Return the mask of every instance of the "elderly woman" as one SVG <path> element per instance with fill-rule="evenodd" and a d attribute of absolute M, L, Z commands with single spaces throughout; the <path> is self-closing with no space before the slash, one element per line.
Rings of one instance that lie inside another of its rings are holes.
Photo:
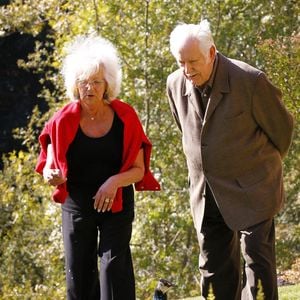
<path fill-rule="evenodd" d="M 112 44 L 103 38 L 95 36 L 79 36 L 68 48 L 68 53 L 64 61 L 62 71 L 68 96 L 71 101 L 58 111 L 53 116 L 46 124 L 39 138 L 41 150 L 35 170 L 43 175 L 47 182 L 56 187 L 53 196 L 54 200 L 62 204 L 62 219 L 66 269 L 67 299 L 77 299 L 128 300 L 135 299 L 135 284 L 131 253 L 129 245 L 131 237 L 134 214 L 134 198 L 133 183 L 136 190 L 159 190 L 160 186 L 149 169 L 150 154 L 152 145 L 146 136 L 136 113 L 131 106 L 115 98 L 120 90 L 121 80 L 121 68 L 116 50 Z M 100 258 L 100 277 L 98 273 L 98 264 L 97 253 Z"/>

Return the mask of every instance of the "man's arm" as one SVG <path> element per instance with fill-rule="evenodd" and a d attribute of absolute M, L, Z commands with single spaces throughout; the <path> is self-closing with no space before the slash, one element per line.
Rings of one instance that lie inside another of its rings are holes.
<path fill-rule="evenodd" d="M 168 76 L 167 85 L 167 94 L 171 111 L 173 116 L 180 131 L 182 131 L 181 125 L 179 119 L 176 107 L 174 101 L 171 87 L 170 86 L 170 80 Z"/>
<path fill-rule="evenodd" d="M 292 140 L 292 137 L 294 122 L 292 115 L 288 112 L 282 100 L 282 94 L 279 89 L 272 85 L 263 72 L 258 77 L 253 95 L 252 106 L 254 117 L 259 125 L 280 153 L 282 158 L 286 155 Z"/>

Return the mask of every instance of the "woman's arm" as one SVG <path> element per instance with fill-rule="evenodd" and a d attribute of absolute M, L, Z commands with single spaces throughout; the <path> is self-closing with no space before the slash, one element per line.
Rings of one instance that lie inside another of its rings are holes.
<path fill-rule="evenodd" d="M 94 197 L 95 200 L 94 205 L 95 210 L 101 211 L 103 212 L 108 211 L 112 208 L 113 200 L 115 198 L 118 188 L 130 185 L 141 180 L 143 178 L 145 170 L 144 159 L 144 150 L 140 149 L 138 153 L 137 157 L 135 161 L 130 169 L 126 171 L 112 176 L 105 181 L 103 185 L 101 185 Z"/>
<path fill-rule="evenodd" d="M 59 185 L 65 182 L 66 180 L 67 179 L 63 177 L 61 171 L 58 169 L 54 168 L 53 149 L 52 144 L 48 144 L 47 149 L 47 157 L 45 166 L 43 170 L 43 176 L 45 181 L 49 184 L 55 186 Z"/>

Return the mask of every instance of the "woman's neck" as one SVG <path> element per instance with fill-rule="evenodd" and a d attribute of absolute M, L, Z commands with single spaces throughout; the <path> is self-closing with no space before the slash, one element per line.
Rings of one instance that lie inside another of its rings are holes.
<path fill-rule="evenodd" d="M 103 119 L 106 113 L 107 113 L 108 105 L 103 101 L 91 104 L 88 104 L 84 102 L 81 102 L 81 109 L 82 107 L 81 116 L 84 118 L 89 119 L 93 121 L 99 119 Z"/>

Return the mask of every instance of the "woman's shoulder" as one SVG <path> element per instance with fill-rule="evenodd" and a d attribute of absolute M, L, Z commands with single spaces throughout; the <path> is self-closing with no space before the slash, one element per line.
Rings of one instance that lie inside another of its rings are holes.
<path fill-rule="evenodd" d="M 126 114 L 128 113 L 137 115 L 136 114 L 136 112 L 134 108 L 129 104 L 119 99 L 113 99 L 110 104 L 114 111 L 115 111 L 119 114 Z"/>
<path fill-rule="evenodd" d="M 50 119 L 49 122 L 56 122 L 66 118 L 74 116 L 74 117 L 78 117 L 76 116 L 80 115 L 80 105 L 79 101 L 72 101 L 68 103 L 63 105 L 61 108 L 56 111 Z"/>
<path fill-rule="evenodd" d="M 124 102 L 119 99 L 115 99 L 110 102 L 111 106 L 115 112 L 122 121 L 123 123 L 133 127 L 136 126 L 136 127 L 140 125 L 140 120 L 138 115 L 135 109 L 129 104 Z"/>

